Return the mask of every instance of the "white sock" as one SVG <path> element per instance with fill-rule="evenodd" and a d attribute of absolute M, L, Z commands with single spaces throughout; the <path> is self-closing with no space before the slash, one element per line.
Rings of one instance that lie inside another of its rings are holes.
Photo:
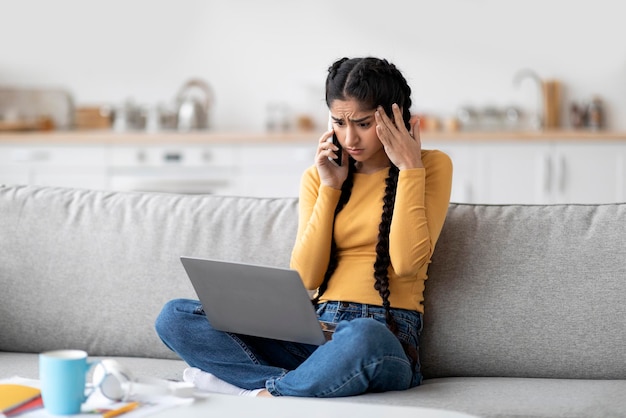
<path fill-rule="evenodd" d="M 224 394 L 253 397 L 256 397 L 263 389 L 259 389 L 249 390 L 238 387 L 222 380 L 212 374 L 193 367 L 185 369 L 183 373 L 183 380 L 188 383 L 193 383 L 198 390 L 209 392 Z"/>

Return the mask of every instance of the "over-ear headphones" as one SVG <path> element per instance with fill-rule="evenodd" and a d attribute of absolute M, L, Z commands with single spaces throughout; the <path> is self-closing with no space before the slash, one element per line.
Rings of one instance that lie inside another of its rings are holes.
<path fill-rule="evenodd" d="M 161 379 L 147 378 L 134 378 L 128 369 L 115 360 L 109 359 L 105 359 L 98 362 L 95 367 L 92 378 L 93 387 L 100 390 L 103 396 L 114 401 L 125 401 L 129 399 L 149 395 L 169 395 L 179 397 L 192 397 L 195 388 L 193 384 L 182 382 L 175 382 Z"/>

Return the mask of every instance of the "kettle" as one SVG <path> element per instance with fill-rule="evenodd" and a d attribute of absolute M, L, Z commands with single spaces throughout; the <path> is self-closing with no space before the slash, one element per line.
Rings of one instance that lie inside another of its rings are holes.
<path fill-rule="evenodd" d="M 184 84 L 179 91 L 176 98 L 177 108 L 177 129 L 180 131 L 203 130 L 209 128 L 209 115 L 213 101 L 213 92 L 207 83 L 200 79 L 191 79 Z"/>

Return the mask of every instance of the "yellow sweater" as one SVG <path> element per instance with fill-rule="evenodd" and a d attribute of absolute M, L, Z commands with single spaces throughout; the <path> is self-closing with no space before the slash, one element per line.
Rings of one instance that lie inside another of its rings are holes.
<path fill-rule="evenodd" d="M 392 307 L 423 312 L 423 295 L 428 266 L 447 213 L 451 189 L 452 163 L 447 155 L 437 150 L 422 150 L 422 160 L 425 167 L 400 171 L 390 234 L 390 302 Z M 381 297 L 374 288 L 374 265 L 379 224 L 381 220 L 383 199 L 388 168 L 372 174 L 355 173 L 351 198 L 335 220 L 334 235 L 338 251 L 338 265 L 320 301 L 347 301 L 366 304 L 382 305 Z M 291 258 L 291 267 L 299 272 L 307 289 L 314 290 L 321 285 L 329 260 L 334 211 L 342 191 L 321 185 L 316 167 L 312 166 L 302 176 L 299 206 L 299 223 L 296 241 Z"/>

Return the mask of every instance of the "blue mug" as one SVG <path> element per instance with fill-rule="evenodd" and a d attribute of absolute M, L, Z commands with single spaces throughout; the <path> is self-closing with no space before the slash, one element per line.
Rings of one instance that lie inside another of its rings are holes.
<path fill-rule="evenodd" d="M 44 407 L 49 414 L 60 415 L 69 415 L 81 413 L 81 406 L 89 396 L 86 392 L 86 376 L 91 367 L 98 362 L 87 361 L 88 354 L 84 351 L 78 350 L 56 350 L 39 354 L 39 372 L 42 396 Z"/>

